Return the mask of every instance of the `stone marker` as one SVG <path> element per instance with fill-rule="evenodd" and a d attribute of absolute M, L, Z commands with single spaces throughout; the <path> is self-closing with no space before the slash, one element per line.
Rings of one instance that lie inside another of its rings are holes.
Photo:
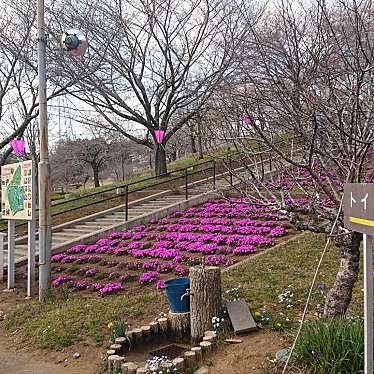
<path fill-rule="evenodd" d="M 258 328 L 249 310 L 247 303 L 243 300 L 236 301 L 226 301 L 226 305 L 229 317 L 233 326 L 235 333 L 249 332 Z"/>

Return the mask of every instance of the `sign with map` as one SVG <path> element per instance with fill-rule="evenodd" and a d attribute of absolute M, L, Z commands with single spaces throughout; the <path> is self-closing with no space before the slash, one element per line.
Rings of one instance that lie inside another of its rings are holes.
<path fill-rule="evenodd" d="M 33 169 L 33 162 L 29 160 L 17 163 L 6 165 L 1 168 L 1 215 L 3 219 L 14 220 L 33 220 L 33 180 L 34 176 Z"/>

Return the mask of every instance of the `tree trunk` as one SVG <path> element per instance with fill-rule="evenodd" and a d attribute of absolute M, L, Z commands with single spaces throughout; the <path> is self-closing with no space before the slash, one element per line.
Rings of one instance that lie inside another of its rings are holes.
<path fill-rule="evenodd" d="M 194 133 L 194 127 L 196 126 L 191 126 L 193 125 L 189 126 L 190 134 L 191 150 L 193 154 L 196 154 L 197 152 L 196 143 Z"/>
<path fill-rule="evenodd" d="M 198 135 L 198 157 L 199 159 L 203 159 L 204 155 L 203 154 L 202 135 L 202 131 L 201 127 L 202 123 L 201 122 L 201 118 L 199 118 L 198 121 L 197 125 Z"/>
<path fill-rule="evenodd" d="M 360 249 L 360 245 L 362 238 L 362 234 L 354 232 L 347 235 L 339 235 L 335 241 L 336 246 L 339 248 L 341 253 L 340 266 L 333 285 L 327 295 L 324 308 L 324 315 L 326 316 L 337 317 L 343 315 L 346 311 L 351 301 L 353 288 L 359 273 Z"/>
<path fill-rule="evenodd" d="M 210 330 L 212 326 L 212 317 L 220 315 L 221 309 L 221 272 L 219 267 L 207 266 L 196 266 L 191 268 L 189 273 L 190 279 L 190 291 L 191 335 L 191 339 L 194 344 L 198 343 L 202 338 L 206 330 Z"/>
<path fill-rule="evenodd" d="M 100 187 L 99 175 L 99 171 L 97 167 L 93 166 L 92 165 L 93 170 L 94 182 L 94 187 Z"/>
<path fill-rule="evenodd" d="M 166 154 L 165 150 L 164 145 L 157 145 L 155 153 L 155 175 L 158 176 L 167 173 L 167 169 Z"/>

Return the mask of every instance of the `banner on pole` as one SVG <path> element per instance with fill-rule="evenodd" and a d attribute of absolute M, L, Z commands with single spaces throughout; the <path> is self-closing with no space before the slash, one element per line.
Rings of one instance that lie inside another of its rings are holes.
<path fill-rule="evenodd" d="M 34 187 L 33 178 L 34 178 L 33 161 L 30 160 L 2 166 L 1 171 L 1 216 L 3 219 L 14 220 L 25 220 L 29 221 L 34 219 L 34 214 L 33 203 L 34 205 L 33 192 Z"/>

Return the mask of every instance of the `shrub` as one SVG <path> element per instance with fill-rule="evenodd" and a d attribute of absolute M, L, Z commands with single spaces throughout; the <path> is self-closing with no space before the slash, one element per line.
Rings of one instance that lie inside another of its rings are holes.
<path fill-rule="evenodd" d="M 295 350 L 297 358 L 310 369 L 310 373 L 349 374 L 362 373 L 364 365 L 364 330 L 362 321 L 358 320 L 354 321 L 343 319 L 327 319 L 309 322 L 304 326 Z"/>

